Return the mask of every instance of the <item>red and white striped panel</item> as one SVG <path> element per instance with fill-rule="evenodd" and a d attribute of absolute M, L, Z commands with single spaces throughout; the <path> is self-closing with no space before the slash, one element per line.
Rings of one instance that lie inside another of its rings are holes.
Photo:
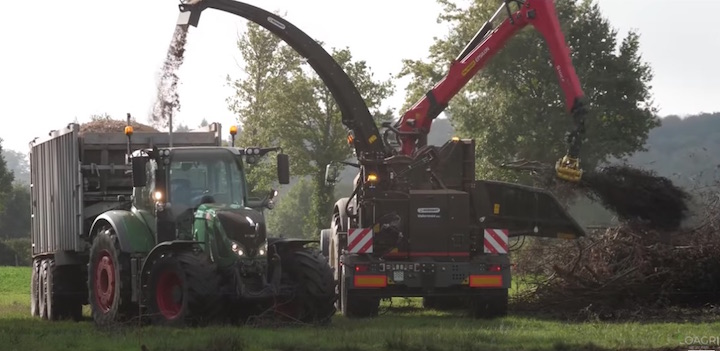
<path fill-rule="evenodd" d="M 348 232 L 348 249 L 347 249 L 349 253 L 373 253 L 373 232 L 372 228 L 350 228 Z"/>
<path fill-rule="evenodd" d="M 484 229 L 484 253 L 503 254 L 508 254 L 508 243 L 509 231 L 506 229 Z"/>

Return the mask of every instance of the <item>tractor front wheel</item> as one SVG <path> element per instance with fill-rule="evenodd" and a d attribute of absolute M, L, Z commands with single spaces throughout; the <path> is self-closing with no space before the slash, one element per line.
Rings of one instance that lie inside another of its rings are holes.
<path fill-rule="evenodd" d="M 333 274 L 326 257 L 319 250 L 305 249 L 299 249 L 286 252 L 281 258 L 283 274 L 290 283 L 296 287 L 294 296 L 288 301 L 279 301 L 277 310 L 290 319 L 304 323 L 325 325 L 329 323 L 336 310 L 335 305 L 336 298 Z"/>
<path fill-rule="evenodd" d="M 212 263 L 203 254 L 191 252 L 168 252 L 153 262 L 150 272 L 147 296 L 148 296 L 148 308 L 153 324 L 178 327 L 203 325 L 218 320 L 223 306 L 220 292 L 220 276 Z"/>

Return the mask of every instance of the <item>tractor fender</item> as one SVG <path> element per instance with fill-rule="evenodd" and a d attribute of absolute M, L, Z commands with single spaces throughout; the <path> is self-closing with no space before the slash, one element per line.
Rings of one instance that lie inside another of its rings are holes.
<path fill-rule="evenodd" d="M 98 231 L 104 227 L 109 226 L 113 228 L 117 236 L 121 251 L 129 253 L 148 252 L 153 248 L 155 242 L 154 236 L 143 220 L 131 211 L 121 210 L 111 210 L 100 215 L 93 221 L 89 235 L 89 242 L 92 242 Z"/>
<path fill-rule="evenodd" d="M 150 250 L 149 254 L 145 258 L 140 269 L 140 287 L 143 287 L 147 285 L 147 280 L 149 277 L 149 273 L 152 267 L 152 263 L 163 254 L 167 252 L 174 252 L 191 249 L 194 245 L 201 244 L 201 242 L 188 240 L 176 240 L 161 243 Z"/>

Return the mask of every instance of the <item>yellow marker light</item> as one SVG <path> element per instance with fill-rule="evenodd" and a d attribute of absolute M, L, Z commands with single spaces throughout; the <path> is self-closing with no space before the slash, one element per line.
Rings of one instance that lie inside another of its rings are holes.
<path fill-rule="evenodd" d="M 452 136 L 452 141 L 455 142 L 461 141 L 460 140 L 460 138 L 456 136 L 454 136 L 453 138 Z"/>
<path fill-rule="evenodd" d="M 132 126 L 129 125 L 125 127 L 124 130 L 125 135 L 129 136 L 133 134 L 133 130 L 134 131 Z"/>
<path fill-rule="evenodd" d="M 162 192 L 158 191 L 155 191 L 153 195 L 154 199 L 157 201 L 158 201 L 162 200 L 163 196 Z"/>
<path fill-rule="evenodd" d="M 232 135 L 236 135 L 237 133 L 237 126 L 234 125 L 230 127 L 230 134 Z"/>
<path fill-rule="evenodd" d="M 373 183 L 377 182 L 378 178 L 376 174 L 371 174 L 373 173 L 369 174 L 368 173 L 367 180 L 368 182 Z"/>
<path fill-rule="evenodd" d="M 354 139 L 352 135 L 348 135 L 347 137 L 347 141 L 349 145 L 352 145 Z"/>

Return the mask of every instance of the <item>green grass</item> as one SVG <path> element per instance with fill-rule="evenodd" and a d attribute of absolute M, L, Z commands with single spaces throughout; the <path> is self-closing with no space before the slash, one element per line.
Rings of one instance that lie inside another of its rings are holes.
<path fill-rule="evenodd" d="M 108 331 L 98 331 L 91 322 L 51 322 L 29 317 L 29 280 L 30 272 L 28 268 L 0 267 L 0 349 L 10 351 L 19 350 L 65 350 L 82 351 L 140 350 L 143 345 L 150 351 L 171 350 L 186 351 L 195 350 L 218 351 L 263 350 L 307 351 L 324 350 L 403 350 L 407 351 L 466 350 L 555 350 L 684 349 L 679 344 L 685 336 L 717 336 L 720 323 L 569 323 L 514 316 L 491 321 L 473 320 L 453 314 L 417 308 L 417 300 L 393 299 L 394 309 L 374 320 L 348 320 L 338 314 L 330 327 L 323 328 L 301 327 L 265 328 L 255 327 L 213 327 L 193 329 L 169 329 L 153 327 L 136 328 L 129 326 Z"/>

